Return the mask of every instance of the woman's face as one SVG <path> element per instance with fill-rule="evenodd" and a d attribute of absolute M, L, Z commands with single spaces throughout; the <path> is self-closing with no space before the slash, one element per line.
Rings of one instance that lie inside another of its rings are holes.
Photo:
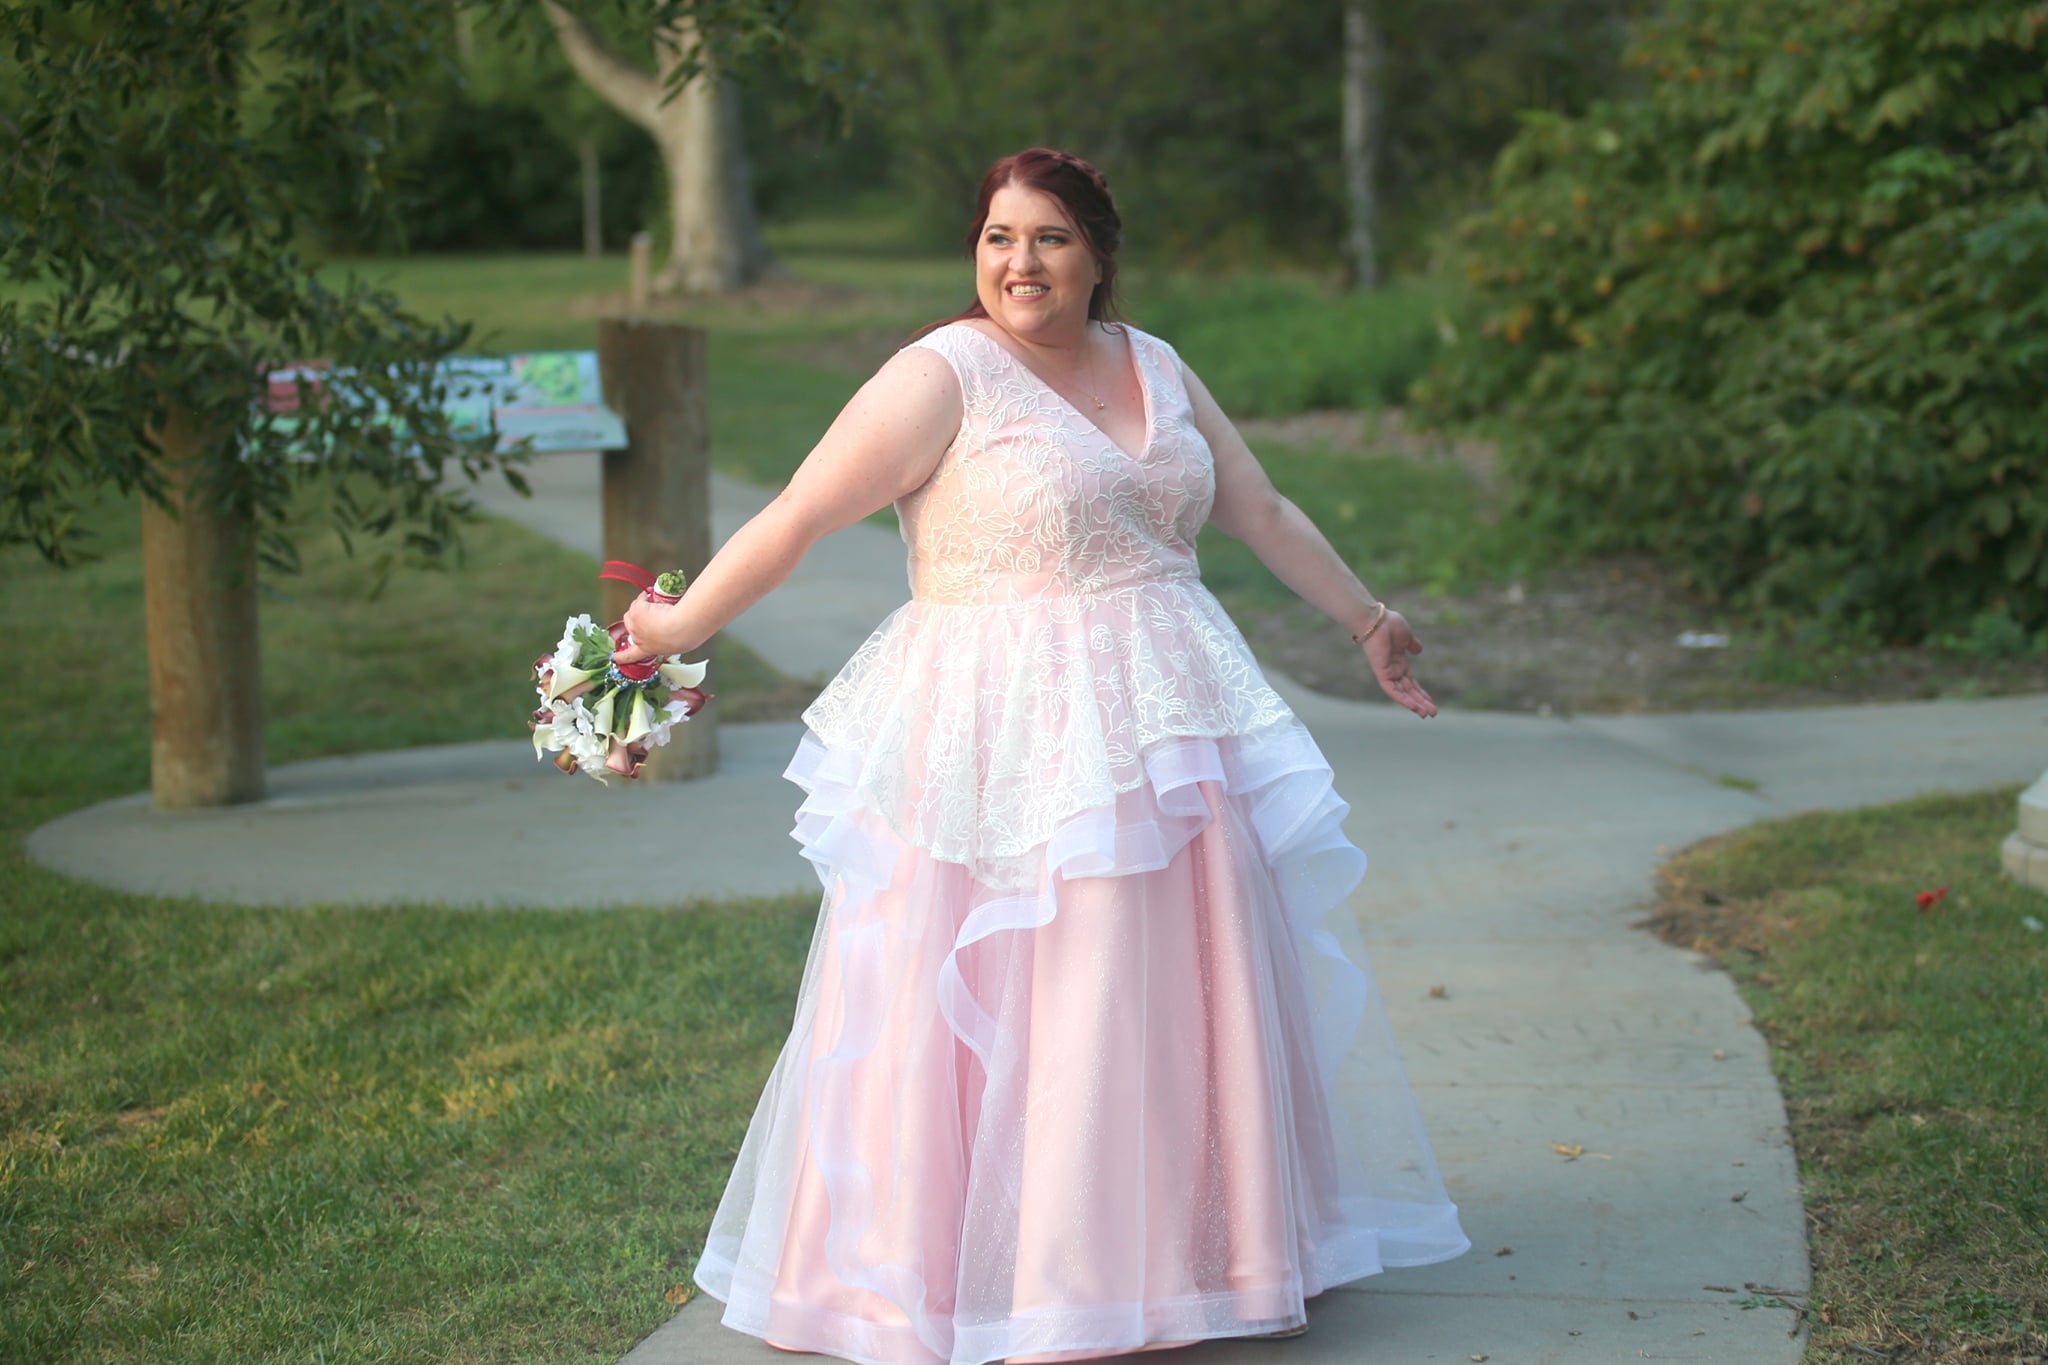
<path fill-rule="evenodd" d="M 991 319 L 1019 338 L 1059 344 L 1079 335 L 1085 327 L 1092 292 L 1102 273 L 1057 198 L 1013 184 L 996 191 L 976 246 L 976 284 L 978 298 Z"/>

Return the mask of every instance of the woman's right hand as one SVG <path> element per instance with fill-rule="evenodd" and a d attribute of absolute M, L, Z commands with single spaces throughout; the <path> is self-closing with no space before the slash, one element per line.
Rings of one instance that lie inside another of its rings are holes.
<path fill-rule="evenodd" d="M 626 633 L 625 639 L 614 651 L 614 661 L 621 664 L 639 663 L 653 658 L 682 652 L 691 647 L 686 640 L 670 640 L 666 629 L 680 604 L 651 602 L 644 595 L 635 597 L 623 617 Z"/>
<path fill-rule="evenodd" d="M 1401 613 L 1390 609 L 1378 628 L 1360 646 L 1380 686 L 1392 700 L 1424 719 L 1437 715 L 1437 706 L 1409 670 L 1409 658 L 1424 648 Z"/>

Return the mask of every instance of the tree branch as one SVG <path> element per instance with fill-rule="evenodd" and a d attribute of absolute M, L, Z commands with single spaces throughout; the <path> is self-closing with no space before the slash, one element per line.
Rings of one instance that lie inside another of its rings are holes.
<path fill-rule="evenodd" d="M 621 113 L 651 132 L 656 132 L 663 92 L 656 78 L 619 55 L 589 23 L 550 0 L 543 4 L 565 53 L 585 83 Z"/>

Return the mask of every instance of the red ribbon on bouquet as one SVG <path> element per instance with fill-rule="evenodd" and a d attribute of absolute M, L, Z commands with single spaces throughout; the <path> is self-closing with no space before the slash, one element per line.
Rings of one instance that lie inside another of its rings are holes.
<path fill-rule="evenodd" d="M 645 569 L 628 561 L 607 560 L 598 578 L 627 582 L 640 589 L 646 599 L 665 605 L 671 605 L 680 600 L 680 595 L 669 595 L 656 590 L 657 576 Z"/>

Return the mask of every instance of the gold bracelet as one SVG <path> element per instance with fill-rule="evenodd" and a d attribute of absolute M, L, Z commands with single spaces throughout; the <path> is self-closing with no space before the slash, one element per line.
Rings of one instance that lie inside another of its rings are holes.
<path fill-rule="evenodd" d="M 1368 640 L 1380 629 L 1388 613 L 1388 608 L 1386 602 L 1382 601 L 1378 603 L 1378 613 L 1373 623 L 1362 633 L 1353 633 L 1351 637 L 1355 644 L 1362 644 Z"/>

